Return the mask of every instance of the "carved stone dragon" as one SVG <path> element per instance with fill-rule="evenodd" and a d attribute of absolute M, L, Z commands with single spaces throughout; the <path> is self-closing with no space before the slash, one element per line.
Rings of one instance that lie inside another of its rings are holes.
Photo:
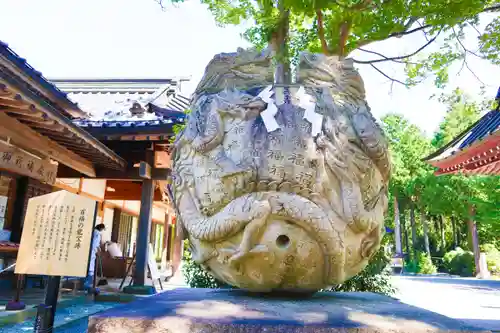
<path fill-rule="evenodd" d="M 174 153 L 173 188 L 180 219 L 189 239 L 193 258 L 218 278 L 233 285 L 255 291 L 288 290 L 315 290 L 341 283 L 361 271 L 380 244 L 387 201 L 387 185 L 390 174 L 390 166 L 387 145 L 381 130 L 370 113 L 365 97 L 363 83 L 351 61 L 307 53 L 302 54 L 298 65 L 297 86 L 274 87 L 274 100 L 265 100 L 261 92 L 273 82 L 273 71 L 269 51 L 239 50 L 235 53 L 217 55 L 208 65 L 204 76 L 195 92 L 187 126 L 176 140 Z M 315 102 L 315 112 L 323 116 L 321 131 L 317 136 L 311 135 L 311 123 L 304 118 L 305 106 L 299 104 L 295 95 L 299 85 L 305 87 L 306 92 Z M 280 127 L 269 133 L 260 115 L 273 102 L 277 109 L 275 118 Z M 278 103 L 278 95 L 285 97 Z"/>

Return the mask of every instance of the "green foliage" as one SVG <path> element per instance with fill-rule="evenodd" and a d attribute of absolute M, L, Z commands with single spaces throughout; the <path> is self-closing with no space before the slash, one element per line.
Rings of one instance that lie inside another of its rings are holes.
<path fill-rule="evenodd" d="M 361 273 L 342 284 L 326 291 L 365 291 L 379 293 L 389 295 L 393 294 L 395 290 L 390 281 L 391 273 L 391 269 L 389 265 L 390 261 L 390 257 L 385 252 L 382 247 L 374 256 L 367 267 Z M 199 265 L 192 260 L 189 250 L 189 242 L 185 240 L 185 247 L 183 269 L 184 276 L 189 286 L 193 288 L 231 288 L 228 285 L 216 279 Z"/>
<path fill-rule="evenodd" d="M 221 282 L 216 279 L 198 264 L 193 261 L 189 249 L 189 241 L 185 239 L 184 243 L 184 247 L 183 260 L 182 271 L 188 285 L 192 288 L 215 288 L 215 289 L 227 287 L 227 285 Z"/>
<path fill-rule="evenodd" d="M 421 252 L 420 251 L 417 255 L 417 272 L 421 274 L 433 274 L 437 273 L 437 269 L 436 267 L 432 262 L 431 258 L 428 254 Z"/>
<path fill-rule="evenodd" d="M 487 25 L 484 31 L 479 38 L 480 42 L 480 50 L 483 55 L 488 59 L 495 64 L 500 64 L 500 58 L 498 52 L 500 45 L 500 18 L 496 17 Z"/>
<path fill-rule="evenodd" d="M 306 50 L 346 56 L 355 50 L 374 42 L 416 34 L 423 34 L 428 41 L 409 54 L 395 57 L 385 56 L 377 56 L 370 60 L 356 61 L 361 64 L 372 64 L 387 61 L 393 61 L 407 64 L 407 85 L 414 85 L 433 73 L 437 87 L 445 86 L 449 78 L 449 67 L 458 60 L 465 63 L 467 55 L 474 54 L 495 63 L 500 63 L 498 52 L 500 44 L 500 23 L 498 18 L 482 17 L 491 20 L 481 32 L 480 17 L 481 13 L 495 13 L 500 11 L 499 0 L 467 0 L 457 1 L 427 0 L 417 2 L 406 0 L 336 0 L 201 0 L 215 17 L 217 23 L 222 26 L 246 24 L 251 27 L 242 35 L 253 44 L 261 48 L 270 43 L 275 46 L 284 41 L 288 41 L 288 51 L 283 53 L 296 60 L 297 51 Z M 474 33 L 478 32 L 479 51 L 475 52 L 467 49 L 464 45 L 466 29 Z M 422 54 L 429 45 L 436 41 L 438 37 L 445 37 L 438 50 L 426 54 Z M 283 28 L 288 31 L 279 33 Z"/>
<path fill-rule="evenodd" d="M 491 107 L 491 103 L 486 100 L 482 103 L 474 101 L 460 90 L 456 90 L 448 95 L 440 95 L 439 100 L 448 106 L 448 111 L 439 129 L 430 142 L 417 128 L 400 115 L 388 115 L 382 118 L 382 126 L 389 140 L 393 171 L 393 175 L 390 184 L 391 195 L 389 205 L 393 207 L 394 195 L 397 195 L 400 208 L 403 212 L 412 204 L 416 206 L 419 211 L 425 211 L 427 215 L 436 216 L 442 216 L 445 223 L 451 224 L 450 216 L 454 216 L 456 223 L 456 231 L 463 243 L 467 238 L 465 223 L 470 217 L 469 207 L 474 205 L 479 238 L 483 242 L 491 242 L 499 238 L 500 230 L 500 211 L 497 207 L 500 200 L 499 176 L 475 176 L 449 175 L 436 177 L 431 167 L 420 159 L 447 143 L 479 119 L 481 111 Z M 453 241 L 452 228 L 448 225 L 445 237 L 446 243 L 442 245 L 438 230 L 430 229 L 429 241 L 432 246 L 431 253 L 442 254 Z M 421 223 L 417 223 L 417 240 L 422 240 L 423 228 Z M 407 270 L 417 272 L 417 262 L 407 264 Z M 423 250 L 423 241 L 410 245 L 416 249 Z M 389 209 L 390 219 L 394 218 L 393 211 Z"/>
<path fill-rule="evenodd" d="M 410 273 L 418 273 L 418 262 L 411 257 L 410 256 L 406 258 L 405 257 L 404 270 L 405 272 Z"/>
<path fill-rule="evenodd" d="M 186 123 L 182 123 L 184 124 L 174 124 L 173 129 L 174 136 L 170 138 L 170 142 L 175 142 L 176 136 L 180 133 L 182 132 L 186 125 Z M 192 110 L 188 109 L 183 112 L 187 115 L 188 115 L 192 112 L 190 111 Z"/>
<path fill-rule="evenodd" d="M 439 101 L 448 106 L 446 114 L 444 119 L 439 126 L 439 131 L 435 133 L 432 144 L 435 148 L 440 148 L 451 141 L 453 139 L 459 134 L 475 123 L 480 117 L 481 111 L 485 109 L 486 105 L 482 105 L 473 100 L 457 87 L 451 94 L 447 95 L 444 94 L 440 96 Z"/>
<path fill-rule="evenodd" d="M 416 178 L 430 173 L 432 169 L 429 165 L 422 161 L 422 157 L 430 153 L 431 149 L 430 143 L 418 127 L 408 122 L 402 115 L 394 114 L 390 114 L 382 117 L 382 126 L 388 140 L 392 163 L 392 176 L 390 184 L 391 193 L 405 194 L 410 197 L 410 182 Z"/>
<path fill-rule="evenodd" d="M 500 250 L 496 248 L 494 244 L 485 244 L 481 246 L 481 252 L 484 252 L 486 255 L 486 257 L 488 269 L 492 274 L 496 275 L 500 275 Z"/>
<path fill-rule="evenodd" d="M 474 255 L 471 251 L 465 251 L 462 249 L 457 247 L 456 249 L 449 252 L 445 254 L 443 258 L 443 262 L 444 266 L 448 273 L 461 276 L 468 277 L 474 276 L 475 272 Z"/>
<path fill-rule="evenodd" d="M 382 246 L 375 255 L 371 258 L 370 262 L 362 272 L 340 285 L 336 286 L 328 291 L 337 291 L 350 292 L 355 291 L 372 292 L 387 295 L 392 295 L 396 291 L 391 281 L 391 277 L 392 271 L 390 265 L 390 257 Z"/>

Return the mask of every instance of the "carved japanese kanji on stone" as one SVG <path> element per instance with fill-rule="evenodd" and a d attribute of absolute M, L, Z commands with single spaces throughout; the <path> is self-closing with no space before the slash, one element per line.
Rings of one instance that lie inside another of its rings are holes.
<path fill-rule="evenodd" d="M 367 105 L 363 82 L 352 61 L 303 52 L 298 63 L 296 85 L 273 85 L 273 68 L 269 51 L 239 50 L 235 53 L 217 55 L 208 65 L 204 76 L 194 94 L 187 126 L 177 137 L 174 150 L 173 191 L 182 226 L 189 240 L 193 259 L 217 278 L 231 285 L 254 291 L 290 290 L 313 291 L 338 284 L 360 272 L 380 246 L 385 211 L 387 207 L 387 190 L 390 168 L 387 144 Z"/>

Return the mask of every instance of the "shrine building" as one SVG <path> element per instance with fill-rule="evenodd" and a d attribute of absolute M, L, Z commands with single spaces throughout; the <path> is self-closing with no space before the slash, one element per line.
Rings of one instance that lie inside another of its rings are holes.
<path fill-rule="evenodd" d="M 149 243 L 153 247 L 154 256 L 160 269 L 175 273 L 181 259 L 182 239 L 176 236 L 176 215 L 166 187 L 171 165 L 170 154 L 174 126 L 184 123 L 189 100 L 181 94 L 181 85 L 187 78 L 145 79 L 47 79 L 4 43 L 0 43 L 0 267 L 5 268 L 15 261 L 20 241 L 27 203 L 30 198 L 59 190 L 65 190 L 93 199 L 99 203 L 96 222 L 107 225 L 102 241 L 112 241 L 119 246 L 122 256 L 103 258 L 103 269 L 108 277 L 122 277 L 132 258 L 136 257 L 134 284 L 145 285 Z M 11 279 L 13 269 L 0 274 L 0 281 Z"/>

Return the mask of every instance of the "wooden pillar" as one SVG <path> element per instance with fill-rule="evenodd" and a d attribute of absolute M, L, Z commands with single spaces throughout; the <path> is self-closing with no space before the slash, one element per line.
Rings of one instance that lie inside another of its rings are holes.
<path fill-rule="evenodd" d="M 116 207 L 113 211 L 112 231 L 111 232 L 111 241 L 116 243 L 118 242 L 120 226 L 121 216 L 121 210 L 117 208 Z M 121 244 L 124 249 L 125 244 Z"/>
<path fill-rule="evenodd" d="M 29 177 L 21 177 L 17 179 L 15 198 L 13 209 L 11 228 L 11 236 L 10 241 L 16 243 L 20 243 L 22 232 L 23 225 L 24 221 L 24 209 L 26 204 L 29 182 Z"/>
<path fill-rule="evenodd" d="M 172 257 L 172 274 L 175 274 L 180 266 L 183 255 L 183 243 L 184 238 L 182 233 L 182 229 L 181 227 L 176 225 L 175 232 Z"/>
<path fill-rule="evenodd" d="M 137 234 L 136 243 L 136 266 L 134 280 L 134 285 L 139 286 L 144 286 L 147 276 L 148 248 L 152 219 L 154 189 L 153 179 L 145 179 L 142 181 L 141 198 L 141 202 Z M 152 165 L 154 162 L 154 157 L 152 149 L 146 152 L 146 162 Z"/>
<path fill-rule="evenodd" d="M 167 261 L 171 261 L 172 259 L 172 245 L 174 237 L 173 233 L 174 229 L 174 226 L 170 224 L 167 228 L 168 228 L 168 234 L 166 248 L 167 246 Z"/>
<path fill-rule="evenodd" d="M 166 254 L 168 257 L 168 237 L 170 233 L 169 232 L 169 226 L 170 216 L 169 214 L 165 214 L 164 227 L 163 239 L 162 246 L 162 254 L 164 249 L 167 249 Z M 167 259 L 166 257 L 165 259 Z"/>

